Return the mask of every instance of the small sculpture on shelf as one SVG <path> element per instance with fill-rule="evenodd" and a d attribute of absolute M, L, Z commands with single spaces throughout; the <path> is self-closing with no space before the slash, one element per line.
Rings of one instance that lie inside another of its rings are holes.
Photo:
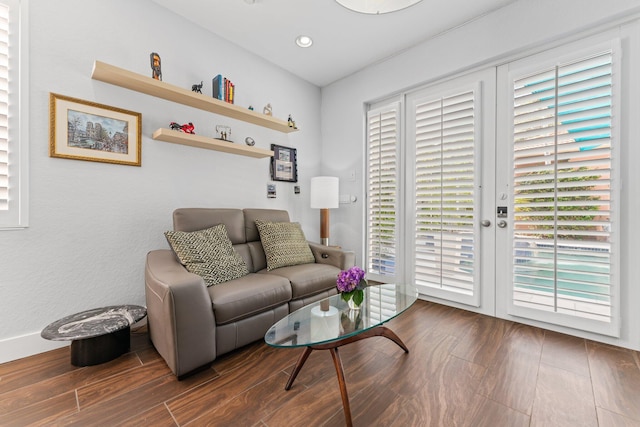
<path fill-rule="evenodd" d="M 193 123 L 189 122 L 190 123 L 181 125 L 175 122 L 171 122 L 169 127 L 173 130 L 175 130 L 190 134 L 195 134 L 195 130 Z"/>
<path fill-rule="evenodd" d="M 152 73 L 152 78 L 158 80 L 162 81 L 161 62 L 161 60 L 159 54 L 155 52 L 150 53 L 150 58 Z"/>
<path fill-rule="evenodd" d="M 255 144 L 255 142 L 253 138 L 251 137 L 246 137 L 245 140 L 246 145 L 250 146 L 254 146 Z"/>
<path fill-rule="evenodd" d="M 254 107 L 251 105 L 250 104 L 248 108 L 250 111 L 254 111 Z"/>
<path fill-rule="evenodd" d="M 263 114 L 270 116 L 272 116 L 272 107 L 270 103 L 269 103 L 264 107 L 263 112 Z"/>
<path fill-rule="evenodd" d="M 192 87 L 192 91 L 198 93 L 202 94 L 203 81 L 202 80 L 200 84 L 193 84 Z"/>
<path fill-rule="evenodd" d="M 297 129 L 295 122 L 292 118 L 290 114 L 288 117 L 288 127 L 295 129 Z"/>
<path fill-rule="evenodd" d="M 226 141 L 232 142 L 227 139 L 231 134 L 231 129 L 229 126 L 221 125 L 217 125 L 216 128 L 216 134 L 220 136 L 216 139 L 220 139 Z"/>

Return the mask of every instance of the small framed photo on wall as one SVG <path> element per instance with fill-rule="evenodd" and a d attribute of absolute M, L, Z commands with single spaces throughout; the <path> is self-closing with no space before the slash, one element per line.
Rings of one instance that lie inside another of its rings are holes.
<path fill-rule="evenodd" d="M 297 171 L 297 152 L 295 148 L 286 147 L 274 144 L 271 144 L 271 149 L 274 153 L 274 155 L 271 159 L 270 172 L 271 170 L 271 179 L 277 181 L 298 182 Z"/>

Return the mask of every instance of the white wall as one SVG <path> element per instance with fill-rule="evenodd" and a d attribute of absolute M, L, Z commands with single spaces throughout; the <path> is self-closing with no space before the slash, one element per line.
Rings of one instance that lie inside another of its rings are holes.
<path fill-rule="evenodd" d="M 144 305 L 144 257 L 149 250 L 168 247 L 162 233 L 171 228 L 171 213 L 177 207 L 263 207 L 288 209 L 293 219 L 301 222 L 310 240 L 318 235 L 318 213 L 309 209 L 308 186 L 310 177 L 320 172 L 320 89 L 218 37 L 211 34 L 147 0 L 29 0 L 30 53 L 30 227 L 19 231 L 0 231 L 0 363 L 50 348 L 53 344 L 40 338 L 39 333 L 47 324 L 63 316 L 86 309 L 124 303 Z M 54 158 L 49 157 L 49 93 L 53 92 L 142 113 L 142 168 Z M 93 61 L 97 59 L 150 77 L 149 53 L 158 52 L 162 59 L 163 81 L 188 88 L 204 79 L 203 94 L 211 95 L 211 78 L 219 73 L 229 77 L 237 85 L 236 105 L 253 105 L 258 112 L 270 101 L 275 116 L 284 119 L 291 113 L 301 131 L 286 135 L 90 79 Z M 151 140 L 150 133 L 172 121 L 194 123 L 198 134 L 213 136 L 217 123 L 232 126 L 231 139 L 241 144 L 250 135 L 262 149 L 273 143 L 298 148 L 300 195 L 293 195 L 293 183 L 277 183 L 277 199 L 266 199 L 266 186 L 269 180 L 269 159 L 256 159 Z"/>
<path fill-rule="evenodd" d="M 341 177 L 341 193 L 357 195 L 358 203 L 342 206 L 332 213 L 332 242 L 356 250 L 358 263 L 363 263 L 365 202 L 363 177 L 365 133 L 364 113 L 366 104 L 432 82 L 476 68 L 498 65 L 556 44 L 583 37 L 599 26 L 636 14 L 640 11 L 640 3 L 636 0 L 612 0 L 604 2 L 599 0 L 521 0 L 489 15 L 423 43 L 401 54 L 349 76 L 322 89 L 322 108 L 323 172 Z M 637 306 L 640 296 L 634 278 L 640 277 L 640 268 L 634 259 L 640 248 L 640 227 L 635 220 L 639 208 L 640 190 L 634 183 L 640 182 L 640 174 L 636 166 L 640 161 L 640 150 L 635 143 L 639 132 L 635 117 L 640 113 L 640 106 L 636 100 L 640 92 L 636 76 L 622 76 L 629 91 L 623 101 L 622 121 L 626 123 L 622 171 L 623 185 L 622 228 L 625 232 L 622 243 L 622 335 L 619 340 L 586 334 L 571 330 L 556 328 L 563 331 L 640 350 L 640 315 Z M 623 60 L 625 69 L 630 69 L 630 63 L 640 66 L 638 57 L 640 53 L 638 25 L 627 25 L 620 28 L 627 54 Z M 356 181 L 350 181 L 348 175 L 356 170 Z"/>

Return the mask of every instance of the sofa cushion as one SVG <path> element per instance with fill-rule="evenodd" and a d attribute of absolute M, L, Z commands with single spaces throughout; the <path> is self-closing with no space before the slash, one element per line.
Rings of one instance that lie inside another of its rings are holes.
<path fill-rule="evenodd" d="M 245 233 L 247 242 L 260 242 L 260 237 L 259 232 L 255 223 L 256 220 L 261 220 L 267 222 L 290 222 L 289 213 L 285 210 L 267 209 L 243 208 Z"/>
<path fill-rule="evenodd" d="M 249 275 L 210 287 L 208 291 L 211 298 L 216 324 L 220 325 L 240 320 L 271 309 L 289 301 L 291 297 L 291 287 L 288 280 L 280 276 L 265 274 L 250 273 Z"/>
<path fill-rule="evenodd" d="M 196 231 L 206 229 L 223 223 L 226 227 L 227 235 L 234 245 L 246 242 L 243 211 L 239 209 L 219 208 L 180 208 L 173 211 L 173 228 L 177 231 Z"/>
<path fill-rule="evenodd" d="M 292 299 L 302 298 L 317 294 L 324 291 L 330 290 L 336 287 L 336 283 L 337 277 L 341 270 L 334 266 L 326 264 L 318 264 L 314 263 L 310 264 L 283 267 L 269 271 L 265 270 L 260 271 L 259 274 L 272 275 L 277 275 L 285 278 L 291 283 L 292 293 Z"/>
<path fill-rule="evenodd" d="M 221 224 L 202 230 L 190 232 L 182 231 L 166 231 L 165 235 L 169 243 L 181 262 L 190 272 L 200 275 L 209 287 L 214 285 L 244 276 L 249 273 L 245 262 L 234 249 L 227 233 L 225 225 Z"/>
<path fill-rule="evenodd" d="M 303 264 L 314 263 L 315 259 L 299 223 L 295 222 L 268 222 L 260 220 L 255 221 L 266 257 L 267 263 L 267 269 L 269 271 L 282 267 Z"/>

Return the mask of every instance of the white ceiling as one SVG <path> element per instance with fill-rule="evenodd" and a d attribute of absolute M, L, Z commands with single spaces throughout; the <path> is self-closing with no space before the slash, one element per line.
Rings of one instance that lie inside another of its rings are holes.
<path fill-rule="evenodd" d="M 318 86 L 322 87 L 446 31 L 454 28 L 518 0 L 426 0 L 401 11 L 380 15 L 361 14 L 346 9 L 333 0 L 254 0 L 253 4 L 248 0 L 152 0 L 157 3 L 220 36 Z M 295 38 L 302 34 L 310 36 L 314 42 L 310 48 L 302 49 L 295 44 Z"/>

